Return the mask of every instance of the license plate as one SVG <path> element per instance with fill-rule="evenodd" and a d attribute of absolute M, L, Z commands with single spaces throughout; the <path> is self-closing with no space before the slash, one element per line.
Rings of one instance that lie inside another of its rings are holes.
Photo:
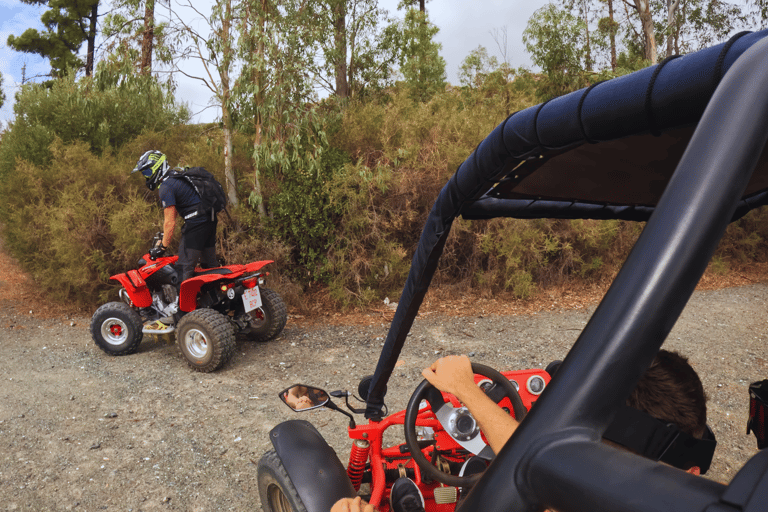
<path fill-rule="evenodd" d="M 258 286 L 248 289 L 243 293 L 242 298 L 244 304 L 245 312 L 249 312 L 262 306 L 262 301 L 260 293 Z"/>

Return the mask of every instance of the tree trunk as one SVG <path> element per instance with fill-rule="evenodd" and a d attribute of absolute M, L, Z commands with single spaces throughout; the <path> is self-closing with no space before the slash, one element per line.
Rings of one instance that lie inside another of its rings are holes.
<path fill-rule="evenodd" d="M 611 61 L 611 67 L 614 72 L 617 66 L 616 45 L 616 34 L 614 17 L 613 4 L 613 0 L 607 0 L 609 13 L 609 18 L 611 26 L 610 31 L 610 39 Z"/>
<path fill-rule="evenodd" d="M 337 53 L 337 61 L 335 65 L 336 91 L 337 98 L 349 98 L 349 83 L 347 77 L 347 43 L 345 5 L 345 1 L 336 1 L 333 6 L 334 24 L 334 40 Z"/>
<path fill-rule="evenodd" d="M 677 32 L 678 32 L 676 11 L 679 4 L 679 0 L 667 0 L 668 16 L 668 28 L 666 58 L 674 54 L 673 50 Z"/>
<path fill-rule="evenodd" d="M 425 13 L 425 0 L 420 0 L 420 11 L 423 13 Z"/>
<path fill-rule="evenodd" d="M 592 71 L 592 61 L 590 39 L 589 26 L 586 17 L 586 13 L 585 16 L 586 38 L 586 58 L 585 65 L 586 71 Z"/>
<path fill-rule="evenodd" d="M 221 79 L 221 100 L 224 146 L 224 156 L 225 178 L 228 201 L 233 207 L 238 205 L 236 182 L 233 166 L 233 143 L 232 136 L 234 131 L 231 110 L 231 99 L 230 70 L 233 50 L 232 45 L 232 2 L 229 0 L 226 5 L 226 10 L 222 20 L 222 26 L 220 38 L 229 42 L 224 47 L 222 59 L 223 66 L 220 73 Z"/>
<path fill-rule="evenodd" d="M 260 171 L 258 167 L 254 169 L 253 188 L 253 194 L 257 200 L 257 210 L 262 221 L 266 221 L 267 215 L 263 201 L 262 190 L 260 183 Z M 255 132 L 254 141 L 254 155 L 259 152 L 262 144 L 262 137 L 263 125 L 261 113 L 257 112 L 254 121 Z M 256 105 L 263 105 L 264 77 L 261 69 L 257 69 L 254 74 L 254 82 L 257 86 L 257 91 Z M 261 0 L 261 12 L 258 19 L 258 28 L 261 32 L 262 36 L 265 31 L 266 23 L 266 16 L 267 0 Z M 259 37 L 256 50 L 259 62 L 263 62 L 265 49 L 264 44 L 264 37 Z"/>
<path fill-rule="evenodd" d="M 94 67 L 95 49 L 95 42 L 97 29 L 98 13 L 98 8 L 99 2 L 96 0 L 93 5 L 89 17 L 89 30 L 87 40 L 87 52 L 85 74 L 87 76 L 92 76 Z"/>
<path fill-rule="evenodd" d="M 650 61 L 651 65 L 657 63 L 657 52 L 653 19 L 650 10 L 650 0 L 633 0 L 640 18 L 644 36 L 645 50 L 645 59 Z"/>
<path fill-rule="evenodd" d="M 154 0 L 146 0 L 144 24 L 144 30 L 142 44 L 140 71 L 143 74 L 150 74 L 152 65 L 152 54 L 154 38 Z"/>

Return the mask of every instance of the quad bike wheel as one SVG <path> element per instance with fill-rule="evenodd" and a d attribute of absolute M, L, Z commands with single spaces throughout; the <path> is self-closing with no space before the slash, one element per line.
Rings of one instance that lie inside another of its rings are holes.
<path fill-rule="evenodd" d="M 110 302 L 99 307 L 93 315 L 90 328 L 93 339 L 97 346 L 106 353 L 115 356 L 130 354 L 136 352 L 143 336 L 142 329 L 142 320 L 140 316 L 133 308 L 122 302 Z"/>
<path fill-rule="evenodd" d="M 183 316 L 178 324 L 176 332 L 176 339 L 182 354 L 191 368 L 197 371 L 207 373 L 217 370 L 231 357 L 235 349 L 235 342 L 234 329 L 227 317 L 211 309 L 198 309 Z"/>
<path fill-rule="evenodd" d="M 251 331 L 247 336 L 250 341 L 264 342 L 272 340 L 281 333 L 285 326 L 287 321 L 287 309 L 285 303 L 277 292 L 267 288 L 260 288 L 262 302 L 262 306 L 250 312 L 251 322 Z"/>
<path fill-rule="evenodd" d="M 257 467 L 257 474 L 258 488 L 263 512 L 307 512 L 307 511 L 279 457 L 275 451 L 268 451 L 259 461 Z"/>

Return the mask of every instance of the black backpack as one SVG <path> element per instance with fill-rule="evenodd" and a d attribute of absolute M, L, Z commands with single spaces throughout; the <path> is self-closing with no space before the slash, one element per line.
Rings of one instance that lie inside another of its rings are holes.
<path fill-rule="evenodd" d="M 201 202 L 195 215 L 210 215 L 212 220 L 215 215 L 222 210 L 226 211 L 227 201 L 227 197 L 222 186 L 215 178 L 212 174 L 202 167 L 188 167 L 183 169 L 174 169 L 170 171 L 169 177 L 179 179 L 183 179 L 191 185 L 200 198 Z"/>

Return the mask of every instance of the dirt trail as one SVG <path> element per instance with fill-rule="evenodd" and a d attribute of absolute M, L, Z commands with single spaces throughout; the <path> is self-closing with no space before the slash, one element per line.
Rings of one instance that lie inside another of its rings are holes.
<path fill-rule="evenodd" d="M 0 510 L 148 511 L 153 510 L 213 511 L 259 509 L 255 463 L 270 446 L 267 432 L 279 422 L 298 417 L 278 400 L 277 392 L 298 381 L 331 389 L 356 389 L 359 378 L 373 371 L 393 310 L 385 306 L 348 315 L 335 314 L 320 306 L 310 306 L 301 314 L 293 311 L 283 335 L 265 345 L 239 341 L 234 359 L 219 372 L 201 375 L 188 369 L 175 346 L 159 340 L 145 340 L 135 355 L 109 358 L 94 345 L 89 334 L 89 313 L 46 303 L 8 257 L 0 252 L 0 354 L 4 363 L 0 399 Z M 598 287 L 589 292 L 561 291 L 524 304 L 471 298 L 450 302 L 433 295 L 414 325 L 387 395 L 389 411 L 401 410 L 420 379 L 420 370 L 442 354 L 471 353 L 474 359 L 501 369 L 540 368 L 552 360 L 563 358 L 590 316 L 603 290 Z M 719 441 L 710 477 L 727 482 L 756 450 L 754 438 L 745 435 L 748 383 L 768 377 L 766 304 L 768 291 L 760 268 L 730 276 L 728 281 L 710 276 L 717 283 L 750 285 L 697 291 L 665 345 L 688 355 L 701 376 L 710 399 L 709 421 Z M 316 425 L 344 461 L 348 455 L 345 417 L 325 409 L 300 416 Z"/>

